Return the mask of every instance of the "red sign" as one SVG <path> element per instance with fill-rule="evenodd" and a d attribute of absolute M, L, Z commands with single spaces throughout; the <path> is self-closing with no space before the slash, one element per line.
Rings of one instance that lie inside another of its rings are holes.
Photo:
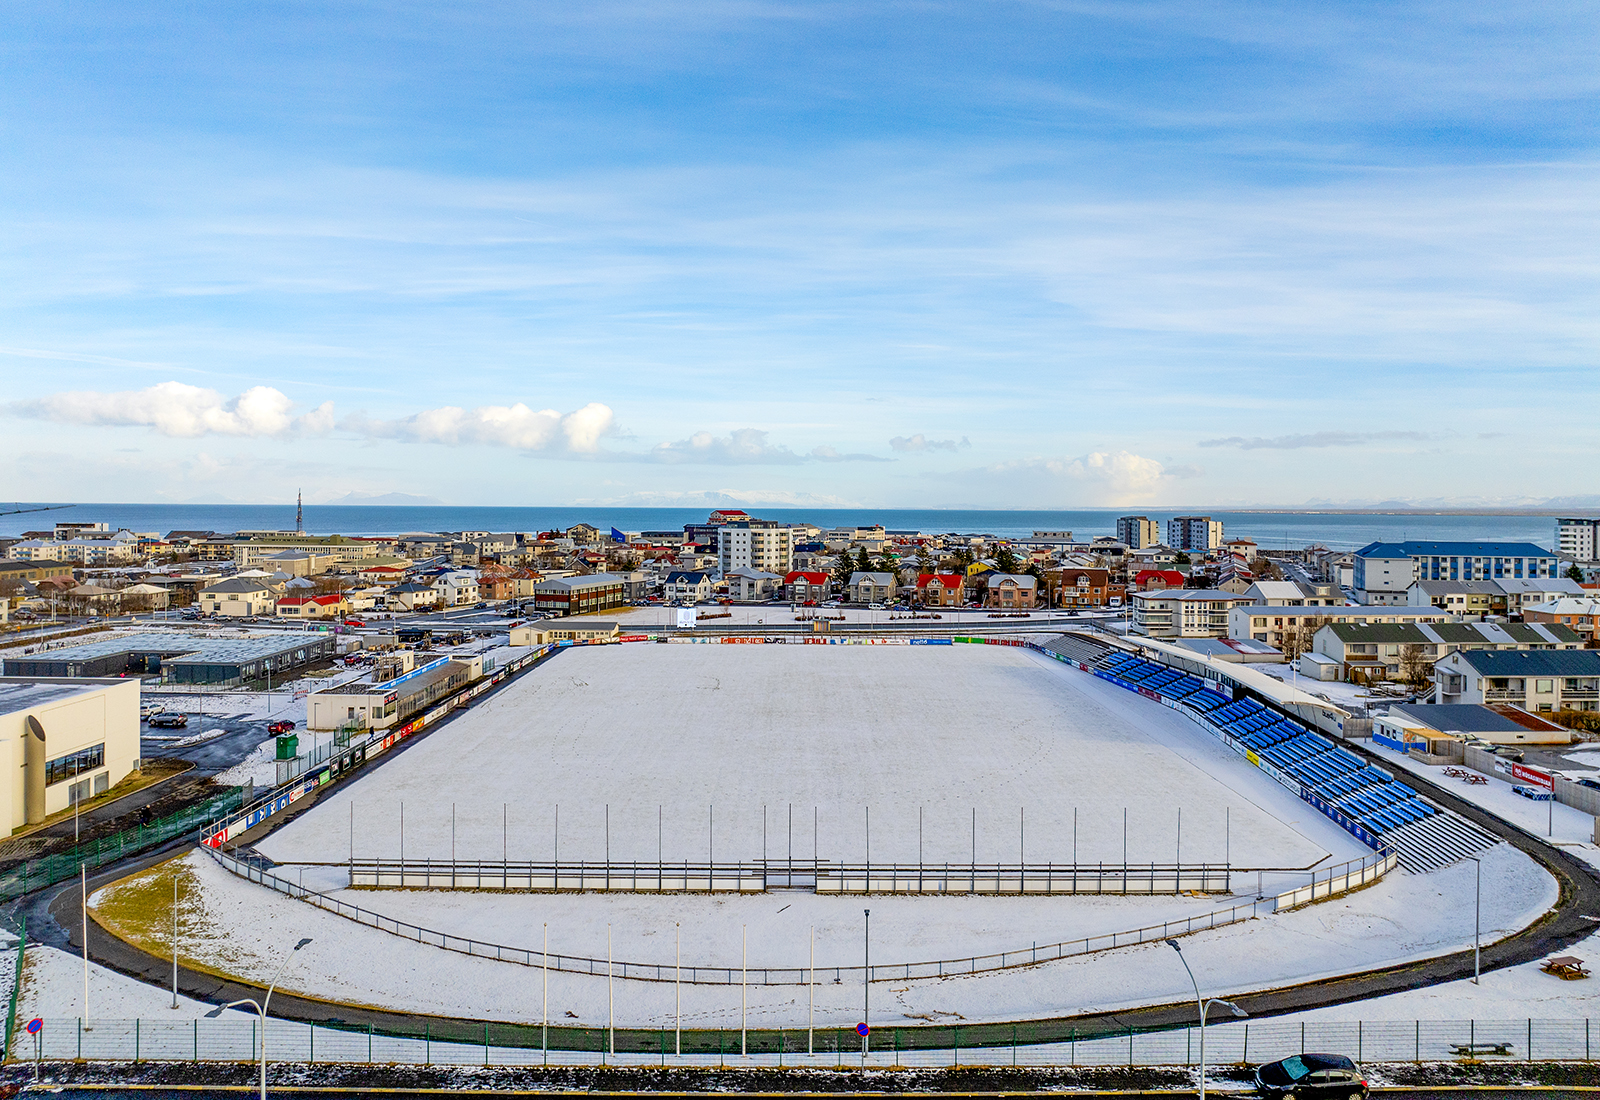
<path fill-rule="evenodd" d="M 1513 778 L 1534 784 L 1547 790 L 1553 791 L 1553 779 L 1550 775 L 1543 772 L 1517 763 L 1512 763 L 1512 770 Z"/>

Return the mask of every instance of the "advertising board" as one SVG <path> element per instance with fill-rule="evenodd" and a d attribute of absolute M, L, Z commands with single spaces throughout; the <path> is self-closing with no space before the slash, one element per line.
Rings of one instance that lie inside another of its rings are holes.
<path fill-rule="evenodd" d="M 1512 777 L 1517 780 L 1535 785 L 1547 790 L 1554 790 L 1553 779 L 1551 775 L 1542 771 L 1513 762 L 1510 769 Z"/>

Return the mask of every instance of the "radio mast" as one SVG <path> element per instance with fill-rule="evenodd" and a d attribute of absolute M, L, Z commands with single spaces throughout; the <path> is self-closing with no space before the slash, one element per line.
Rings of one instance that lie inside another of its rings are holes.
<path fill-rule="evenodd" d="M 297 489 L 297 499 L 296 530 L 297 534 L 304 534 L 303 511 L 303 500 L 301 491 Z"/>

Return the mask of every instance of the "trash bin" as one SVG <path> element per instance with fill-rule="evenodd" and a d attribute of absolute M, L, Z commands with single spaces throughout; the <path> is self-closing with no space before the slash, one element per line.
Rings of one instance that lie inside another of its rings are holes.
<path fill-rule="evenodd" d="M 293 759 L 297 756 L 298 742 L 298 735 L 294 733 L 278 734 L 276 746 L 276 760 L 288 760 Z"/>

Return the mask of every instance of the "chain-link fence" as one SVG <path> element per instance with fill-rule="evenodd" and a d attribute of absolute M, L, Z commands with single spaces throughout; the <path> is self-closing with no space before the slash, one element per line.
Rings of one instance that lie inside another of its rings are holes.
<path fill-rule="evenodd" d="M 77 875 L 81 866 L 92 869 L 157 846 L 186 833 L 198 833 L 201 828 L 241 807 L 242 788 L 231 787 L 210 798 L 154 820 L 83 844 L 58 853 L 16 862 L 0 870 L 0 901 L 6 901 Z"/>
<path fill-rule="evenodd" d="M 265 1030 L 270 1061 L 439 1065 L 632 1064 L 758 1066 L 855 1065 L 928 1067 L 966 1065 L 1085 1066 L 1170 1066 L 1199 1064 L 1200 1033 L 1194 1028 L 1147 1032 L 1068 1029 L 1062 1041 L 1040 1043 L 1037 1025 L 1023 1024 L 873 1029 L 867 1044 L 854 1029 L 708 1030 L 573 1028 L 422 1019 L 404 1033 L 372 1026 L 314 1025 L 270 1019 Z M 1589 1019 L 1482 1021 L 1232 1021 L 1206 1029 L 1206 1063 L 1211 1066 L 1258 1064 L 1305 1051 L 1338 1052 L 1361 1062 L 1454 1061 L 1469 1060 L 1590 1061 L 1592 1028 Z M 11 1060 L 178 1061 L 249 1061 L 260 1057 L 261 1021 L 249 1011 L 212 1019 L 46 1019 L 36 1036 L 18 1032 Z"/>

